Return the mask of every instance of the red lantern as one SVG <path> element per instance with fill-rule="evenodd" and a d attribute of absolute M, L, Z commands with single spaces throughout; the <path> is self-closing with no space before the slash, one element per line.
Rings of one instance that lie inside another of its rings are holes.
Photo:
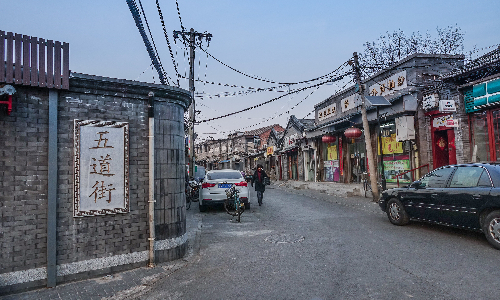
<path fill-rule="evenodd" d="M 352 139 L 352 143 L 354 143 L 354 139 L 357 138 L 359 138 L 362 134 L 362 133 L 360 129 L 355 127 L 352 127 L 345 130 L 344 134 L 347 138 L 351 138 Z"/>
<path fill-rule="evenodd" d="M 327 134 L 322 137 L 322 142 L 325 143 L 334 143 L 336 141 L 336 137 L 330 134 Z"/>

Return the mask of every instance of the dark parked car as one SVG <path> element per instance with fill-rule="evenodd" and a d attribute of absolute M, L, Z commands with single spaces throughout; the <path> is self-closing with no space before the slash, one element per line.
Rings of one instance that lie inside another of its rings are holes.
<path fill-rule="evenodd" d="M 442 167 L 433 171 L 406 187 L 392 189 L 384 191 L 381 195 L 379 203 L 382 210 L 387 213 L 390 222 L 396 225 L 405 225 L 411 220 L 415 220 L 434 223 L 466 229 L 482 231 L 488 240 L 495 248 L 500 249 L 500 165 L 490 164 L 462 164 Z"/>

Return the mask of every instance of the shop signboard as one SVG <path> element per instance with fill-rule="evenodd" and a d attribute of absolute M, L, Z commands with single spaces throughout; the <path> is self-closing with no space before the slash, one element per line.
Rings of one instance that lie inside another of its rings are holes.
<path fill-rule="evenodd" d="M 425 110 L 431 109 L 437 106 L 438 104 L 439 99 L 439 95 L 437 94 L 431 94 L 423 97 L 422 106 Z"/>
<path fill-rule="evenodd" d="M 403 172 L 410 170 L 410 160 L 408 159 L 402 159 L 398 160 L 389 160 L 383 161 L 384 165 L 384 173 L 387 182 L 397 182 L 397 180 L 396 175 L 397 175 Z M 408 173 L 400 177 L 399 180 L 400 183 L 408 183 L 411 181 L 410 174 Z"/>
<path fill-rule="evenodd" d="M 333 182 L 333 161 L 329 160 L 328 161 L 324 161 L 324 167 L 325 177 L 325 181 L 329 182 Z"/>
<path fill-rule="evenodd" d="M 342 108 L 342 112 L 348 111 L 361 105 L 362 103 L 361 96 L 360 98 L 359 94 L 354 94 L 350 96 L 343 99 L 342 99 L 340 103 Z"/>
<path fill-rule="evenodd" d="M 332 166 L 333 174 L 333 181 L 338 182 L 340 179 L 340 167 L 339 160 L 333 160 Z"/>
<path fill-rule="evenodd" d="M 286 136 L 284 139 L 284 147 L 294 146 L 295 145 L 297 140 L 299 139 L 299 135 L 296 133 L 289 136 Z"/>
<path fill-rule="evenodd" d="M 453 118 L 453 115 L 449 114 L 451 115 L 440 116 L 442 117 L 437 117 L 433 119 L 433 124 L 432 124 L 434 128 L 441 127 L 458 127 L 458 120 Z"/>
<path fill-rule="evenodd" d="M 272 156 L 274 153 L 274 146 L 269 146 L 271 147 L 267 147 L 267 153 L 266 151 L 267 156 Z"/>
<path fill-rule="evenodd" d="M 439 111 L 442 112 L 456 112 L 456 108 L 455 101 L 453 100 L 440 100 L 439 103 Z"/>
<path fill-rule="evenodd" d="M 370 96 L 384 96 L 392 94 L 396 91 L 401 90 L 407 87 L 406 70 L 401 72 L 397 73 L 386 79 L 381 81 L 377 81 L 375 84 L 371 85 L 368 92 Z"/>
<path fill-rule="evenodd" d="M 382 145 L 383 153 L 384 155 L 391 154 L 398 154 L 403 153 L 403 142 L 398 142 L 396 139 L 396 134 L 390 134 L 390 136 L 382 136 Z M 378 154 L 380 155 L 380 147 L 377 147 Z"/>
<path fill-rule="evenodd" d="M 327 160 L 334 160 L 338 159 L 337 145 L 333 144 L 329 145 L 328 144 L 327 151 Z"/>
<path fill-rule="evenodd" d="M 324 120 L 332 117 L 335 116 L 336 110 L 336 103 L 334 103 L 318 111 L 318 121 L 320 122 Z"/>

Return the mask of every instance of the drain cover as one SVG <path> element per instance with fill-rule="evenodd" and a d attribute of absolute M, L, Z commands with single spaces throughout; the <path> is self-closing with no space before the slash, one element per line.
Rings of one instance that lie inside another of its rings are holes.
<path fill-rule="evenodd" d="M 275 234 L 269 236 L 265 238 L 265 241 L 277 244 L 288 243 L 295 243 L 304 241 L 304 236 L 302 236 L 294 234 Z"/>

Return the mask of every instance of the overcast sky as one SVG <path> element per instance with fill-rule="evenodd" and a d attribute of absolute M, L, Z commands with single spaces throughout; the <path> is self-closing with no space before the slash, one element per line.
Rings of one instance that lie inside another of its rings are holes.
<path fill-rule="evenodd" d="M 311 0 L 307 1 L 219 0 L 178 0 L 182 24 L 188 30 L 192 28 L 199 32 L 210 32 L 213 36 L 207 52 L 225 64 L 221 64 L 200 50 L 196 52 L 196 84 L 196 93 L 205 93 L 203 98 L 197 97 L 197 120 L 205 120 L 247 108 L 283 95 L 286 90 L 311 86 L 321 81 L 287 87 L 276 83 L 293 83 L 312 79 L 332 72 L 352 57 L 353 52 L 363 52 L 365 42 L 375 40 L 387 31 L 403 30 L 407 35 L 417 31 L 436 35 L 436 27 L 459 26 L 465 34 L 465 50 L 469 52 L 474 47 L 485 48 L 482 54 L 500 43 L 500 0 L 463 1 L 459 0 L 407 1 L 355 1 Z M 159 83 L 158 74 L 152 70 L 148 54 L 125 0 L 43 0 L 3 0 L 2 4 L 0 30 L 70 43 L 70 70 L 75 72 L 108 77 Z M 243 113 L 198 125 L 194 128 L 202 139 L 210 136 L 220 138 L 235 130 L 246 131 L 276 123 L 285 127 L 290 113 L 299 118 L 313 118 L 313 106 L 339 90 L 345 82 L 308 89 Z M 171 78 L 170 85 L 177 85 L 176 75 L 163 32 L 155 0 L 141 0 L 162 64 Z M 180 75 L 188 75 L 188 63 L 183 44 L 173 42 L 172 31 L 181 29 L 175 0 L 159 0 L 174 56 Z M 264 88 L 279 87 L 273 91 L 249 93 L 249 88 Z M 201 83 L 205 81 L 245 87 L 235 88 Z M 188 80 L 180 80 L 180 87 L 188 90 Z M 230 94 L 224 98 L 214 96 L 225 92 Z M 271 83 L 254 79 L 249 76 L 276 82 Z M 239 92 L 244 95 L 231 96 Z M 349 71 L 348 67 L 339 72 Z"/>

